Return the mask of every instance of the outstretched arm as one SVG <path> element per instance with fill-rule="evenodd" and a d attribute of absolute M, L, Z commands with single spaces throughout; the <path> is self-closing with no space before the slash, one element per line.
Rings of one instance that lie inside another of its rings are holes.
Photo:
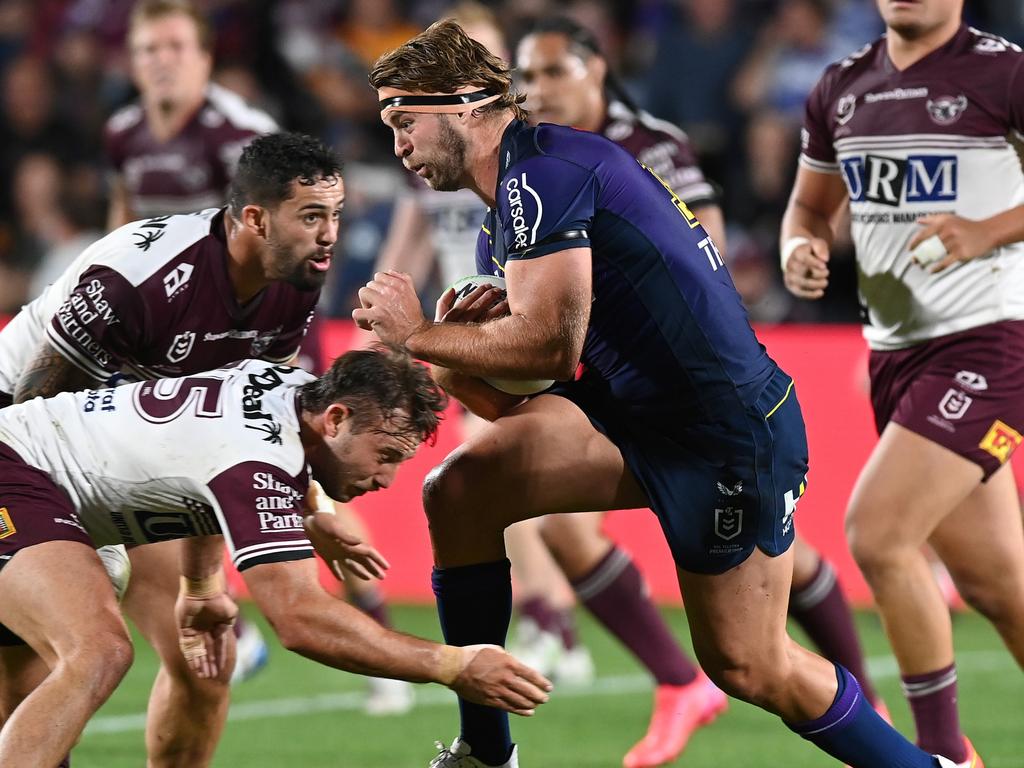
<path fill-rule="evenodd" d="M 242 572 L 251 594 L 286 648 L 323 664 L 356 673 L 396 678 L 417 682 L 436 682 L 448 686 L 465 699 L 522 715 L 531 715 L 538 704 L 545 702 L 551 685 L 543 676 L 517 661 L 498 646 L 471 646 L 462 648 L 440 644 L 388 630 L 355 608 L 330 596 L 319 586 L 315 559 L 256 564 Z"/>

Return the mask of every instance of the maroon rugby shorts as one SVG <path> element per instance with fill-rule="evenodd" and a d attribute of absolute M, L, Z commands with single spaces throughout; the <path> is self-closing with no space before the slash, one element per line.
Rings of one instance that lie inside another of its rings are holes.
<path fill-rule="evenodd" d="M 1021 441 L 1024 430 L 1024 399 L 1021 395 L 1021 384 L 1024 380 L 1024 321 L 1004 321 L 929 340 L 899 351 L 871 351 L 869 363 L 872 405 L 878 434 L 891 421 L 943 446 L 981 467 L 986 480 L 1008 460 Z"/>

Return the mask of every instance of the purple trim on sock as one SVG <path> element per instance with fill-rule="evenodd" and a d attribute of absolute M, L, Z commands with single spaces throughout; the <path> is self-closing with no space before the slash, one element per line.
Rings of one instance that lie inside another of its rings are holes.
<path fill-rule="evenodd" d="M 836 696 L 832 704 L 822 716 L 814 720 L 798 723 L 787 723 L 791 730 L 803 736 L 818 734 L 843 724 L 854 712 L 859 700 L 863 695 L 855 678 L 841 666 L 836 665 L 838 688 Z"/>
<path fill-rule="evenodd" d="M 559 614 L 548 602 L 543 596 L 536 596 L 524 600 L 518 607 L 519 616 L 532 620 L 540 630 L 553 634 L 559 631 Z"/>

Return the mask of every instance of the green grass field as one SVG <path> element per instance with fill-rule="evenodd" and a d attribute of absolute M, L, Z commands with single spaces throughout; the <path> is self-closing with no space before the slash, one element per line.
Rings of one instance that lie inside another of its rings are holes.
<path fill-rule="evenodd" d="M 273 646 L 269 668 L 235 690 L 231 716 L 214 765 L 223 768 L 426 768 L 436 740 L 450 741 L 457 729 L 455 699 L 439 686 L 418 687 L 418 706 L 408 715 L 374 719 L 361 714 L 362 678 L 324 668 Z M 585 615 L 580 630 L 595 656 L 599 679 L 591 688 L 559 691 L 532 719 L 514 718 L 513 727 L 524 768 L 618 768 L 623 754 L 645 731 L 650 704 L 650 685 L 641 668 Z M 990 768 L 1024 767 L 1024 677 L 988 624 L 973 614 L 958 616 L 955 622 L 963 725 Z M 813 767 L 838 765 L 785 729 L 777 719 L 735 700 L 726 715 L 697 733 L 676 765 L 684 768 Z M 74 753 L 74 768 L 137 768 L 144 765 L 143 715 L 155 668 L 153 652 L 140 641 L 134 667 L 112 699 L 99 713 Z M 876 616 L 864 613 L 857 618 L 877 683 L 892 710 L 897 727 L 911 733 L 910 715 L 899 693 L 896 671 Z M 432 607 L 401 607 L 394 610 L 396 623 L 404 630 L 432 637 L 440 636 Z M 690 647 L 682 611 L 669 610 L 668 619 Z"/>

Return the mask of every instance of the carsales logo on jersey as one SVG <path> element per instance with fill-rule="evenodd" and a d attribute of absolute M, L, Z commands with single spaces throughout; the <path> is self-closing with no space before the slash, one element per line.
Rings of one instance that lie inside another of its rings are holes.
<path fill-rule="evenodd" d="M 519 250 L 527 247 L 536 243 L 536 235 L 542 219 L 543 207 L 540 196 L 527 182 L 526 174 L 524 171 L 519 178 L 513 177 L 506 182 L 507 201 L 509 208 L 509 221 L 513 231 L 514 239 L 513 250 Z M 528 223 L 532 219 L 532 225 Z"/>
<path fill-rule="evenodd" d="M 848 157 L 840 160 L 851 202 L 870 202 L 890 206 L 898 206 L 904 203 L 948 201 L 956 201 L 958 191 L 958 165 L 956 155 L 909 155 L 904 159 L 867 154 L 862 156 Z"/>

